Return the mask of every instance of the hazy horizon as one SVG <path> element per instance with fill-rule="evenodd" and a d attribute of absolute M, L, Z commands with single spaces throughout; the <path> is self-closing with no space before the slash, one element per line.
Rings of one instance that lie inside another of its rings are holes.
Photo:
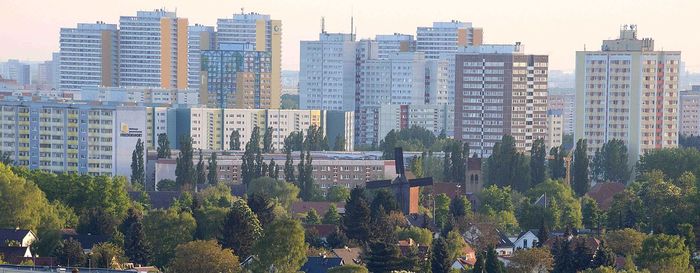
<path fill-rule="evenodd" d="M 216 25 L 216 18 L 227 18 L 242 11 L 269 14 L 283 23 L 282 66 L 283 70 L 299 70 L 299 40 L 316 40 L 320 31 L 321 16 L 325 17 L 326 31 L 331 32 L 350 32 L 350 17 L 354 16 L 358 38 L 372 38 L 377 34 L 405 33 L 414 35 L 417 26 L 429 26 L 435 21 L 460 20 L 484 29 L 484 43 L 512 43 L 518 41 L 524 43 L 526 52 L 536 54 L 548 54 L 550 58 L 550 69 L 570 72 L 574 70 L 575 50 L 598 50 L 603 39 L 616 38 L 622 24 L 637 24 L 639 31 L 638 36 L 654 38 L 657 50 L 681 51 L 687 70 L 700 73 L 700 36 L 682 30 L 685 24 L 693 22 L 700 7 L 700 1 L 687 0 L 649 1 L 622 0 L 616 1 L 593 0 L 589 1 L 568 1 L 544 0 L 533 2 L 498 0 L 489 2 L 443 1 L 375 1 L 361 0 L 336 3 L 331 1 L 309 0 L 261 2 L 248 0 L 223 2 L 216 0 L 184 1 L 149 1 L 127 0 L 110 2 L 81 0 L 49 1 L 35 0 L 18 1 L 0 0 L 4 8 L 0 15 L 0 35 L 4 41 L 0 46 L 0 60 L 17 59 L 28 61 L 51 60 L 51 53 L 59 50 L 59 31 L 61 27 L 75 27 L 77 23 L 88 23 L 100 21 L 117 25 L 121 15 L 135 15 L 136 11 L 163 8 L 177 12 L 178 16 L 188 18 L 190 24 Z"/>

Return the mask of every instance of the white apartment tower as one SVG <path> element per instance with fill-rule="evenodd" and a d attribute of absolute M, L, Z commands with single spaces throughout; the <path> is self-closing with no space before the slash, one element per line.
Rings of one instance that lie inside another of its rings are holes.
<path fill-rule="evenodd" d="M 253 45 L 255 51 L 262 51 L 270 53 L 272 66 L 271 71 L 271 81 L 270 108 L 279 108 L 281 101 L 281 52 L 282 24 L 280 20 L 274 20 L 268 15 L 250 12 L 252 13 L 233 14 L 232 18 L 223 18 L 217 19 L 217 31 L 216 36 L 218 44 L 248 44 Z"/>
<path fill-rule="evenodd" d="M 355 111 L 356 67 L 356 43 L 354 34 L 330 33 L 324 31 L 320 33 L 318 41 L 300 41 L 300 68 L 299 81 L 300 109 Z"/>
<path fill-rule="evenodd" d="M 683 91 L 680 92 L 679 115 L 679 134 L 685 136 L 700 136 L 700 85 L 693 85 L 691 90 Z"/>
<path fill-rule="evenodd" d="M 375 40 L 378 45 L 378 58 L 385 59 L 389 58 L 392 53 L 401 52 L 406 52 L 415 51 L 416 43 L 413 35 L 395 33 L 390 35 L 376 35 Z"/>
<path fill-rule="evenodd" d="M 151 11 L 138 11 L 136 16 L 120 16 L 119 46 L 119 81 L 121 86 L 136 87 L 153 87 L 186 89 L 188 84 L 188 72 L 187 68 L 188 58 L 188 20 L 184 18 L 178 18 L 175 12 L 171 12 L 161 9 Z"/>
<path fill-rule="evenodd" d="M 78 24 L 76 28 L 61 28 L 60 33 L 60 37 L 59 86 L 60 90 L 74 91 L 79 90 L 83 87 L 108 86 L 118 86 L 118 32 L 116 24 L 107 24 L 103 22 L 98 22 L 93 24 Z"/>
<path fill-rule="evenodd" d="M 201 65 L 200 61 L 201 57 L 201 52 L 204 50 L 210 50 L 215 48 L 216 34 L 214 26 L 208 26 L 197 24 L 188 27 L 188 65 L 187 69 L 188 73 L 188 88 L 193 89 L 199 89 L 201 81 L 200 77 L 201 69 Z"/>
<path fill-rule="evenodd" d="M 680 51 L 655 51 L 654 42 L 651 38 L 638 39 L 636 25 L 625 26 L 620 29 L 620 38 L 613 40 L 604 40 L 600 51 L 578 51 L 576 55 L 576 110 L 575 139 L 586 139 L 588 146 L 588 154 L 591 155 L 606 142 L 615 139 L 620 139 L 627 145 L 631 162 L 635 161 L 642 155 L 651 150 L 678 146 L 678 91 L 681 57 Z"/>
<path fill-rule="evenodd" d="M 426 59 L 438 59 L 442 53 L 453 53 L 457 51 L 459 47 L 482 45 L 483 39 L 483 30 L 480 28 L 474 28 L 470 22 L 462 22 L 454 20 L 449 22 L 434 22 L 431 27 L 418 27 L 416 38 L 416 50 L 425 53 Z"/>

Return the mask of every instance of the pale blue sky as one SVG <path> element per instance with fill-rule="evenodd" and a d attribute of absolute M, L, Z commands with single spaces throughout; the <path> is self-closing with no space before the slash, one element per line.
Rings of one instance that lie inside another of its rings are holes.
<path fill-rule="evenodd" d="M 35 61 L 49 59 L 52 52 L 58 50 L 59 27 L 72 27 L 79 22 L 103 21 L 116 24 L 120 15 L 132 15 L 138 10 L 150 10 L 162 7 L 177 11 L 179 16 L 189 18 L 190 22 L 215 25 L 216 18 L 228 17 L 242 9 L 270 14 L 283 22 L 283 69 L 298 70 L 299 40 L 317 39 L 320 28 L 320 16 L 326 16 L 326 30 L 333 32 L 349 32 L 349 17 L 354 14 L 359 38 L 372 37 L 376 34 L 388 34 L 396 32 L 415 34 L 416 26 L 428 26 L 434 21 L 460 20 L 473 22 L 475 26 L 484 28 L 485 43 L 503 43 L 522 42 L 529 53 L 550 54 L 550 68 L 571 71 L 574 67 L 574 51 L 583 49 L 584 43 L 590 50 L 599 48 L 601 40 L 617 36 L 619 27 L 624 24 L 638 24 L 640 37 L 651 37 L 655 39 L 657 49 L 680 50 L 689 70 L 700 72 L 700 36 L 697 29 L 700 7 L 700 0 L 494 0 L 434 0 L 426 1 L 404 0 L 366 0 L 344 1 L 302 0 L 241 0 L 237 1 L 209 0 L 160 0 L 0 0 L 0 60 L 11 58 Z"/>

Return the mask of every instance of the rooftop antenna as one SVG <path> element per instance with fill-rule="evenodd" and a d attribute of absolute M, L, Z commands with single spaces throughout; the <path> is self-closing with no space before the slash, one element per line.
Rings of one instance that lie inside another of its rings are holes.
<path fill-rule="evenodd" d="M 321 19 L 321 33 L 325 33 L 325 17 L 322 16 Z"/>
<path fill-rule="evenodd" d="M 352 29 L 350 31 L 351 37 L 354 33 L 354 16 L 351 15 L 351 24 L 350 28 Z"/>
<path fill-rule="evenodd" d="M 244 7 L 241 7 L 241 13 L 243 16 L 244 12 Z"/>

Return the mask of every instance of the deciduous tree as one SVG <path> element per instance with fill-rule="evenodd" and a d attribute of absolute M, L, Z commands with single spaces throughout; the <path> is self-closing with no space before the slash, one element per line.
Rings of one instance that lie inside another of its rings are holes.
<path fill-rule="evenodd" d="M 235 253 L 243 257 L 246 257 L 252 253 L 253 246 L 263 232 L 257 217 L 250 209 L 244 201 L 239 199 L 234 202 L 224 222 L 222 233 L 219 241 L 223 247 L 233 249 Z"/>
<path fill-rule="evenodd" d="M 193 241 L 178 246 L 175 250 L 175 256 L 168 267 L 168 272 L 179 273 L 204 272 L 233 273 L 238 273 L 242 272 L 239 262 L 239 258 L 229 249 L 224 249 L 213 240 L 207 241 Z M 204 260 L 202 257 L 206 257 Z"/>
<path fill-rule="evenodd" d="M 255 272 L 266 272 L 269 270 L 282 273 L 296 273 L 306 261 L 306 252 L 307 246 L 305 242 L 305 238 L 304 229 L 298 221 L 286 218 L 278 220 L 274 222 L 265 230 L 264 234 L 255 245 L 254 252 L 256 256 L 253 267 Z"/>

